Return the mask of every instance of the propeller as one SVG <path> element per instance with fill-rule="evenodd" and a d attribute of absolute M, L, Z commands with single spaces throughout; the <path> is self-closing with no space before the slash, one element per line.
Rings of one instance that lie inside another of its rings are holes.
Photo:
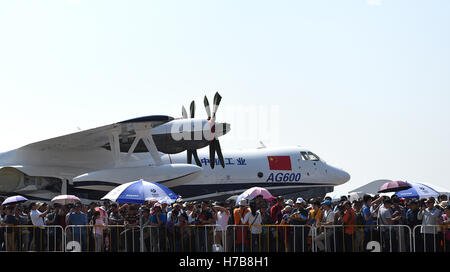
<path fill-rule="evenodd" d="M 214 136 L 209 145 L 210 157 L 210 165 L 212 169 L 214 168 L 215 164 L 215 154 L 217 153 L 219 160 L 220 163 L 223 168 L 225 167 L 225 164 L 219 141 L 215 136 L 215 125 L 216 113 L 220 104 L 222 98 L 218 92 L 216 92 L 213 102 L 213 111 L 211 116 L 210 106 L 209 102 L 206 96 L 204 98 L 204 104 L 206 112 L 208 117 L 208 121 L 210 122 L 212 136 Z"/>
<path fill-rule="evenodd" d="M 216 124 L 215 122 L 216 118 L 216 114 L 222 98 L 218 92 L 214 95 L 212 113 L 208 98 L 205 95 L 204 100 L 204 104 L 207 115 L 207 119 L 210 124 L 212 138 L 209 144 L 210 165 L 213 170 L 215 163 L 215 154 L 217 153 L 219 160 L 220 164 L 224 169 L 225 165 L 224 157 L 222 153 L 220 143 L 216 136 Z M 197 165 L 201 167 L 202 165 L 198 156 L 197 150 L 193 149 L 187 149 L 187 163 L 190 164 L 192 163 L 192 156 L 193 156 Z M 194 118 L 195 114 L 195 103 L 193 100 L 190 105 L 190 118 Z M 182 109 L 182 113 L 183 119 L 188 119 L 188 114 L 185 107 L 183 105 Z M 220 130 L 218 134 L 222 133 Z"/>
<path fill-rule="evenodd" d="M 190 164 L 192 163 L 192 156 L 193 156 L 196 163 L 199 167 L 202 167 L 202 165 L 197 153 L 197 151 L 196 149 L 190 150 L 191 149 L 187 150 L 187 163 Z M 190 105 L 190 118 L 194 118 L 195 114 L 195 103 L 193 100 Z M 188 117 L 187 111 L 186 110 L 184 106 L 182 108 L 182 113 L 183 119 L 187 119 Z"/>

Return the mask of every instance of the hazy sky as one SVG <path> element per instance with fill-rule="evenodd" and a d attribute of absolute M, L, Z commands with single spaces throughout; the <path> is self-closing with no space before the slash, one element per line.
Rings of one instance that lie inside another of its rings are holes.
<path fill-rule="evenodd" d="M 0 1 L 0 113 L 1 118 L 0 151 L 6 151 L 36 141 L 144 115 L 163 114 L 181 117 L 181 105 L 188 106 L 192 98 L 197 101 L 197 117 L 207 116 L 201 104 L 206 93 L 211 101 L 215 91 L 220 91 L 223 98 L 217 119 L 231 123 L 232 132 L 221 139 L 223 149 L 257 147 L 260 139 L 272 146 L 299 145 L 310 149 L 331 164 L 347 170 L 352 176 L 351 181 L 342 187 L 351 189 L 376 179 L 398 179 L 435 184 L 449 188 L 448 168 L 450 164 L 450 0 L 312 0 L 308 1 L 222 0 L 102 1 L 98 0 L 46 1 Z M 254 125 L 259 129 L 258 135 L 247 135 L 245 127 Z M 269 123 L 273 131 L 259 127 Z"/>

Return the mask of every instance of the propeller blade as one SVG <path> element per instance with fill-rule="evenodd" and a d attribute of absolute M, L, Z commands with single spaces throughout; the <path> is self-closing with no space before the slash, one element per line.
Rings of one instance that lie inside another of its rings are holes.
<path fill-rule="evenodd" d="M 187 116 L 188 118 L 187 112 L 184 106 L 182 106 L 182 115 L 183 119 L 187 119 Z"/>
<path fill-rule="evenodd" d="M 189 150 L 187 150 L 187 164 L 191 164 L 192 162 L 192 152 Z"/>
<path fill-rule="evenodd" d="M 211 118 L 211 114 L 209 102 L 206 96 L 204 98 L 204 103 L 205 109 L 207 113 L 208 119 L 209 121 Z"/>
<path fill-rule="evenodd" d="M 190 118 L 194 118 L 195 114 L 195 101 L 192 101 L 190 105 Z"/>
<path fill-rule="evenodd" d="M 220 104 L 222 98 L 218 92 L 217 91 L 214 97 L 213 110 L 212 117 L 214 123 L 215 119 L 215 118 L 217 110 Z"/>
<path fill-rule="evenodd" d="M 219 140 L 216 139 L 214 140 L 215 144 L 214 142 L 215 146 L 215 149 L 217 153 L 220 163 L 223 168 L 225 168 L 225 164 L 223 155 L 221 149 Z"/>
<path fill-rule="evenodd" d="M 196 164 L 200 167 L 202 167 L 202 165 L 198 156 L 197 151 L 198 150 L 193 150 L 192 153 L 196 162 Z"/>
<path fill-rule="evenodd" d="M 209 146 L 210 156 L 210 165 L 212 169 L 214 169 L 215 163 L 215 147 L 214 142 L 211 142 Z"/>

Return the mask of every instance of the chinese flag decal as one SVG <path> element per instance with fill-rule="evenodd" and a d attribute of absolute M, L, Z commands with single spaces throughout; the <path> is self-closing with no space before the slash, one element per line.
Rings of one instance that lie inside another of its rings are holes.
<path fill-rule="evenodd" d="M 268 156 L 268 158 L 269 166 L 270 170 L 292 170 L 290 156 Z"/>

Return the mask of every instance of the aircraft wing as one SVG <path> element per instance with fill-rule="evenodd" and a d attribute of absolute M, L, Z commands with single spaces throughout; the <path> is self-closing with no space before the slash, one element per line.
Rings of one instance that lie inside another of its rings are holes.
<path fill-rule="evenodd" d="M 149 130 L 153 128 L 168 122 L 174 119 L 173 117 L 160 115 L 152 115 L 128 120 L 112 124 L 91 129 L 70 134 L 37 142 L 25 146 L 20 149 L 27 149 L 43 151 L 81 151 L 104 147 L 111 143 L 111 139 L 115 134 L 119 139 L 115 142 L 119 142 L 124 139 L 136 137 L 136 127 L 145 127 Z"/>

